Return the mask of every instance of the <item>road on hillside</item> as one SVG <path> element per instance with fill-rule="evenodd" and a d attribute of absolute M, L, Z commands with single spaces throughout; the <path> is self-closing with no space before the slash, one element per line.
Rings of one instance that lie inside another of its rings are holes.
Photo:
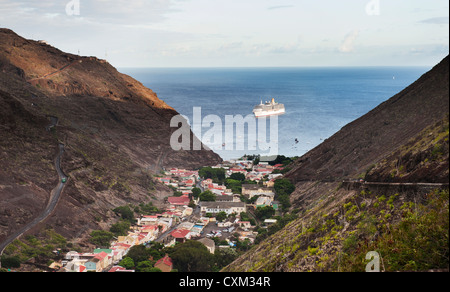
<path fill-rule="evenodd" d="M 448 187 L 450 183 L 398 183 L 378 182 L 369 182 L 356 180 L 352 181 L 350 180 L 348 181 L 343 181 L 343 183 L 354 183 L 363 185 L 386 186 L 409 186 L 426 187 L 424 188 L 431 187 Z"/>
<path fill-rule="evenodd" d="M 72 66 L 77 63 L 82 63 L 82 60 L 75 60 L 70 63 L 67 64 L 53 72 L 43 75 L 45 76 L 34 78 L 27 81 L 29 82 L 33 81 L 50 77 L 59 73 Z"/>
<path fill-rule="evenodd" d="M 65 175 L 61 169 L 61 158 L 64 152 L 64 147 L 63 143 L 58 145 L 59 150 L 57 155 L 55 158 L 55 168 L 57 172 L 59 178 L 59 182 L 55 189 L 52 190 L 49 200 L 46 207 L 41 214 L 32 221 L 21 228 L 4 240 L 0 245 L 0 255 L 2 255 L 3 251 L 9 244 L 29 230 L 46 219 L 54 210 L 58 202 L 62 192 L 67 182 L 68 177 Z M 56 126 L 58 119 L 53 117 L 51 119 L 51 124 L 47 127 L 47 131 Z"/>

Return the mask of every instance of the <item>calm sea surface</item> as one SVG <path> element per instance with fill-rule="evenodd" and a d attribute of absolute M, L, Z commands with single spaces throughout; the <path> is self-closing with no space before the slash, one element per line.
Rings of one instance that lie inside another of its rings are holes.
<path fill-rule="evenodd" d="M 341 129 L 345 125 L 360 117 L 408 86 L 432 68 L 420 67 L 363 67 L 359 68 L 194 68 L 158 68 L 140 69 L 122 68 L 120 71 L 138 80 L 157 93 L 158 97 L 174 108 L 181 114 L 189 118 L 192 124 L 194 107 L 201 107 L 202 119 L 211 114 L 221 119 L 225 133 L 225 115 L 244 116 L 251 115 L 254 106 L 273 97 L 286 106 L 286 114 L 278 117 L 278 145 L 277 154 L 288 156 L 301 156 Z M 253 152 L 250 145 L 246 143 L 245 149 L 224 150 L 220 151 L 217 147 L 222 148 L 221 139 L 215 141 L 204 141 L 225 159 L 239 158 L 245 154 L 266 154 L 270 151 L 258 146 Z M 253 139 L 254 135 L 246 128 L 244 137 L 233 135 L 235 140 L 243 139 L 247 142 L 249 136 Z M 202 136 L 210 130 L 212 127 L 202 127 Z M 267 132 L 267 142 L 271 134 Z M 270 149 L 272 155 L 274 150 Z"/>

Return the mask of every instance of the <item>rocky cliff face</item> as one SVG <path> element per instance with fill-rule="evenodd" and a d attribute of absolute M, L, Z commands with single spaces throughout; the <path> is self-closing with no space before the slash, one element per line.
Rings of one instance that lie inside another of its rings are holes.
<path fill-rule="evenodd" d="M 193 168 L 217 164 L 222 159 L 210 150 L 192 151 L 173 151 L 170 145 L 170 136 L 176 129 L 170 127 L 170 120 L 177 112 L 158 98 L 155 93 L 130 77 L 120 73 L 107 62 L 93 57 L 83 57 L 65 53 L 47 44 L 25 39 L 7 29 L 0 29 L 0 153 L 0 241 L 13 231 L 31 221 L 45 206 L 51 191 L 57 185 L 58 179 L 53 162 L 58 150 L 58 143 L 63 143 L 66 150 L 62 159 L 62 169 L 70 178 L 56 211 L 45 223 L 56 228 L 57 232 L 69 237 L 82 235 L 92 228 L 107 227 L 114 215 L 110 210 L 121 205 L 153 202 L 161 207 L 164 198 L 171 194 L 170 190 L 154 182 L 152 176 L 164 167 L 178 167 Z M 58 126 L 46 131 L 46 126 L 50 124 L 50 117 L 58 118 Z"/>
<path fill-rule="evenodd" d="M 365 271 L 367 252 L 380 251 L 385 271 L 448 269 L 448 238 L 449 128 L 449 56 L 443 61 L 413 84 L 364 116 L 348 125 L 329 139 L 293 163 L 292 170 L 285 175 L 296 184 L 296 189 L 291 196 L 292 210 L 299 217 L 265 240 L 227 267 L 224 271 Z M 369 183 L 359 183 L 359 179 L 364 179 Z"/>

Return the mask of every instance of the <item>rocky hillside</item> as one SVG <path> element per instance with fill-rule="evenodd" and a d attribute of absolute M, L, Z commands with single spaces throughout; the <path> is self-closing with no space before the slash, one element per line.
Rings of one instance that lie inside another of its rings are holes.
<path fill-rule="evenodd" d="M 448 202 L 449 162 L 448 140 L 449 136 L 449 57 L 443 61 L 413 84 L 364 116 L 348 125 L 329 139 L 296 161 L 286 177 L 296 184 L 296 189 L 291 196 L 292 209 L 290 214 L 296 214 L 298 218 L 256 246 L 225 269 L 225 271 L 363 271 L 368 263 L 365 257 L 368 252 L 376 251 L 381 255 L 382 271 L 418 271 L 449 268 L 448 232 L 449 224 Z M 364 179 L 366 183 L 360 183 L 359 179 Z"/>
<path fill-rule="evenodd" d="M 337 133 L 302 157 L 296 162 L 288 176 L 295 182 L 312 180 L 333 181 L 351 178 L 364 172 L 374 163 L 384 156 L 388 155 L 395 149 L 403 145 L 423 130 L 444 118 L 449 109 L 449 58 L 447 57 L 432 70 L 404 90 L 380 105 L 365 115 L 344 127 Z"/>
<path fill-rule="evenodd" d="M 91 229 L 105 228 L 116 218 L 111 209 L 128 204 L 150 203 L 161 206 L 164 198 L 172 193 L 169 189 L 154 182 L 152 175 L 159 172 L 163 167 L 175 167 L 195 168 L 206 165 L 214 165 L 222 160 L 218 155 L 209 150 L 193 151 L 173 151 L 170 145 L 170 137 L 175 128 L 170 128 L 170 120 L 177 112 L 158 98 L 155 93 L 130 77 L 120 73 L 106 61 L 91 57 L 83 57 L 65 53 L 45 43 L 22 38 L 9 29 L 0 29 L 0 142 L 0 242 L 13 232 L 37 216 L 47 204 L 51 192 L 59 181 L 53 162 L 58 151 L 58 142 L 66 145 L 62 160 L 62 169 L 69 179 L 56 210 L 46 222 L 39 227 L 51 226 L 59 233 L 69 238 L 81 236 Z M 59 119 L 55 128 L 47 128 L 51 123 L 51 117 Z"/>

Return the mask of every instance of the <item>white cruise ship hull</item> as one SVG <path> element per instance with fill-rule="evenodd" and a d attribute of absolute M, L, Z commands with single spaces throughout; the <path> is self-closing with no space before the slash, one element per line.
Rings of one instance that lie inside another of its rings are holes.
<path fill-rule="evenodd" d="M 284 108 L 282 109 L 270 111 L 255 111 L 254 114 L 256 118 L 266 117 L 276 115 L 281 115 L 285 114 L 285 110 Z"/>

